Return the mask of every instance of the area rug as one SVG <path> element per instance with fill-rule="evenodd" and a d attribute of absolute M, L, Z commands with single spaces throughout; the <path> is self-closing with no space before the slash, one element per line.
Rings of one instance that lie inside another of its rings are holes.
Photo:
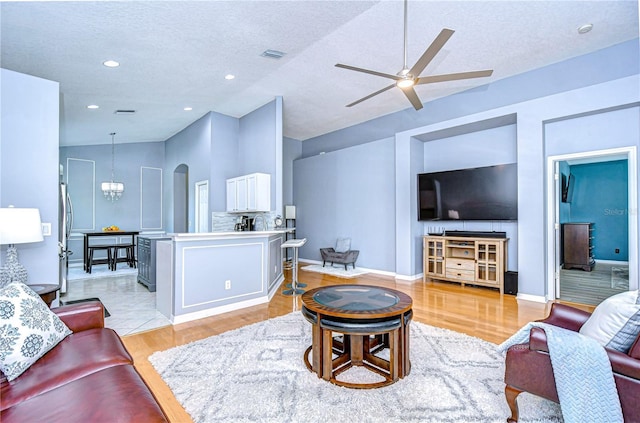
<path fill-rule="evenodd" d="M 321 273 L 344 278 L 351 278 L 362 275 L 368 273 L 367 271 L 357 268 L 353 269 L 351 265 L 349 265 L 347 270 L 345 270 L 344 265 L 330 265 L 328 264 L 323 267 L 322 265 L 308 265 L 300 268 L 301 270 L 313 272 Z"/>
<path fill-rule="evenodd" d="M 611 288 L 624 289 L 629 289 L 629 270 L 628 266 L 624 267 L 613 266 L 611 269 Z"/>
<path fill-rule="evenodd" d="M 111 315 L 106 308 L 99 298 L 88 298 L 84 299 L 80 299 L 67 301 L 62 302 L 62 305 L 69 305 L 82 303 L 94 301 L 97 301 L 102 303 L 104 311 L 104 317 L 110 317 Z"/>
<path fill-rule="evenodd" d="M 359 423 L 442 422 L 504 423 L 510 414 L 504 398 L 504 357 L 495 351 L 496 345 L 462 334 L 413 322 L 410 326 L 411 357 L 412 367 L 409 375 L 390 386 L 376 389 L 351 389 L 337 386 L 318 378 L 305 367 L 302 355 L 311 342 L 311 325 L 297 312 L 289 314 L 151 355 L 149 360 L 196 423 L 220 422 L 303 423 L 355 422 Z M 523 392 L 519 398 L 520 422 L 562 422 L 560 407 L 556 404 Z M 353 368 L 345 373 L 345 379 L 358 380 L 360 368 Z M 354 369 L 356 374 L 347 376 Z"/>

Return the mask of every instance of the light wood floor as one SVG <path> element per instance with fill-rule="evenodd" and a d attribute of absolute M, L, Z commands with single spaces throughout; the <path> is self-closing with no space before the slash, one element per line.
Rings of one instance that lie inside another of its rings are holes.
<path fill-rule="evenodd" d="M 391 277 L 369 274 L 351 279 L 344 279 L 316 273 L 299 271 L 299 280 L 308 284 L 307 290 L 320 286 L 340 284 L 364 284 L 384 286 L 404 292 L 412 297 L 415 321 L 464 333 L 498 344 L 505 340 L 518 329 L 529 321 L 540 319 L 547 315 L 550 305 L 524 301 L 516 301 L 515 296 L 508 295 L 500 296 L 498 292 L 491 289 L 441 282 L 431 282 L 423 283 L 421 279 L 414 282 L 397 281 Z M 176 399 L 146 358 L 154 352 L 160 351 L 281 315 L 300 310 L 300 297 L 287 297 L 277 293 L 269 303 L 196 321 L 149 331 L 123 337 L 124 343 L 134 359 L 136 367 L 150 387 L 172 422 L 179 423 L 191 422 L 190 418 Z M 591 312 L 594 306 L 572 304 Z M 290 276 L 287 271 L 285 280 L 290 281 Z"/>

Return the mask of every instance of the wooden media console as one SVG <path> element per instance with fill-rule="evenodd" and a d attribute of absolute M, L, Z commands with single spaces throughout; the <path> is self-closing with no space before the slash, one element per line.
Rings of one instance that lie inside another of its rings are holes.
<path fill-rule="evenodd" d="M 491 238 L 452 236 L 423 236 L 424 281 L 434 279 L 458 282 L 463 285 L 468 284 L 497 288 L 502 295 L 504 292 L 504 278 L 507 262 L 507 238 Z"/>

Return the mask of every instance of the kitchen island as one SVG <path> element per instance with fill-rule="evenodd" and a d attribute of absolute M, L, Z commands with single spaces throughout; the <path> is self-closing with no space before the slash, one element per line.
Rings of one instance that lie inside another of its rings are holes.
<path fill-rule="evenodd" d="M 185 322 L 268 302 L 272 297 L 284 279 L 282 266 L 283 262 L 281 245 L 284 241 L 286 232 L 292 232 L 294 228 L 261 231 L 194 233 L 179 233 L 167 235 L 170 239 L 157 242 L 157 255 L 156 308 L 174 324 Z"/>

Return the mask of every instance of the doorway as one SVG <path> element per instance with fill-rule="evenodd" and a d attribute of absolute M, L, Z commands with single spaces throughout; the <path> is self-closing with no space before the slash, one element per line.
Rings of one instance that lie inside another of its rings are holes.
<path fill-rule="evenodd" d="M 188 181 L 188 166 L 184 164 L 180 164 L 174 171 L 173 180 L 173 232 L 178 233 L 187 233 L 189 225 L 188 218 L 188 192 L 189 188 Z"/>
<path fill-rule="evenodd" d="M 548 249 L 548 300 L 561 300 L 596 305 L 604 299 L 619 292 L 638 288 L 637 262 L 638 240 L 637 215 L 628 211 L 637 210 L 637 186 L 636 147 L 631 147 L 552 156 L 547 159 Z M 579 208 L 580 196 L 592 202 L 594 194 L 587 188 L 593 188 L 593 182 L 580 186 L 578 175 L 584 180 L 589 171 L 616 168 L 626 169 L 620 177 L 626 185 L 626 207 L 612 207 L 590 206 Z M 573 254 L 576 247 L 588 249 L 586 255 L 595 257 L 595 262 L 564 263 L 563 258 Z M 567 243 L 570 252 L 564 252 L 563 231 L 568 238 L 573 231 L 582 231 L 583 234 Z M 620 226 L 625 228 L 626 234 L 619 233 L 613 237 L 613 220 L 618 222 L 618 232 Z M 605 244 L 611 240 L 626 240 L 626 245 L 615 247 Z M 608 237 L 596 233 L 598 225 L 602 230 L 611 231 L 612 236 Z M 587 238 L 603 243 L 598 250 Z M 571 216 L 572 203 L 576 212 Z M 620 260 L 615 256 L 621 252 Z"/>
<path fill-rule="evenodd" d="M 200 233 L 208 232 L 208 221 L 209 209 L 208 205 L 209 191 L 209 182 L 205 180 L 206 181 L 200 181 L 195 183 L 195 232 Z"/>

